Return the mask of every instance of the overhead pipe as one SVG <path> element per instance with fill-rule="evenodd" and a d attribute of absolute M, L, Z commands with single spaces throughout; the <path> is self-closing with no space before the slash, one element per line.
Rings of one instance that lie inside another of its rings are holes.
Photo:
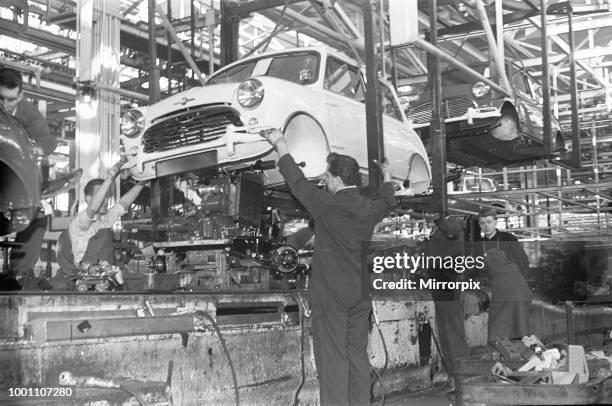
<path fill-rule="evenodd" d="M 511 95 L 508 91 L 496 83 L 471 68 L 467 65 L 437 47 L 432 45 L 428 42 L 420 38 L 415 38 L 414 44 L 420 48 L 441 58 L 461 69 L 471 76 L 476 80 L 481 81 L 490 86 L 495 91 L 505 96 L 510 97 Z"/>
<path fill-rule="evenodd" d="M 481 0 L 475 0 L 475 3 L 480 16 L 483 27 L 489 43 L 490 52 L 496 67 L 502 86 L 510 93 L 511 91 L 511 87 L 505 69 L 505 61 L 500 58 L 500 52 L 489 21 L 487 13 Z"/>
<path fill-rule="evenodd" d="M 143 101 L 147 103 L 149 102 L 149 96 L 138 92 L 132 91 L 125 89 L 108 86 L 97 82 L 92 82 L 91 85 L 93 88 L 108 91 L 119 95 L 124 97 Z"/>
<path fill-rule="evenodd" d="M 203 86 L 206 80 L 198 67 L 195 63 L 188 50 L 181 40 L 177 35 L 172 25 L 165 14 L 164 11 L 160 5 L 156 5 L 155 8 L 161 19 L 164 26 L 174 41 L 179 47 L 185 59 L 190 67 L 198 78 Z"/>
<path fill-rule="evenodd" d="M 355 26 L 339 3 L 339 1 L 335 1 L 333 4 L 334 9 L 339 16 L 346 27 L 350 30 L 352 34 L 358 41 L 363 42 L 364 39 L 363 36 Z"/>

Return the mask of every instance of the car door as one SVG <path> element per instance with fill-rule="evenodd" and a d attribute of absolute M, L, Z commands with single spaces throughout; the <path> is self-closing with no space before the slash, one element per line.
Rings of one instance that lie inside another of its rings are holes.
<path fill-rule="evenodd" d="M 407 176 L 408 166 L 408 162 L 410 158 L 407 147 L 409 142 L 407 138 L 409 135 L 406 129 L 406 125 L 403 118 L 398 104 L 394 96 L 394 92 L 386 83 L 381 81 L 382 97 L 383 126 L 384 130 L 384 154 L 391 165 L 392 173 L 397 176 Z"/>
<path fill-rule="evenodd" d="M 366 123 L 365 96 L 363 84 L 359 70 L 354 66 L 332 56 L 327 56 L 323 85 L 325 92 L 325 103 L 333 124 L 334 133 L 330 138 L 330 150 L 336 152 L 352 156 L 358 161 L 361 166 L 367 165 Z"/>
<path fill-rule="evenodd" d="M 542 128 L 541 112 L 541 108 L 538 107 L 537 103 L 532 96 L 524 73 L 517 67 L 512 64 L 510 70 L 511 74 L 510 79 L 514 92 L 515 100 L 515 104 L 519 118 L 520 126 L 522 132 L 529 137 L 536 138 L 541 131 L 537 130 L 538 125 Z M 540 108 L 540 112 L 539 118 L 537 112 Z"/>

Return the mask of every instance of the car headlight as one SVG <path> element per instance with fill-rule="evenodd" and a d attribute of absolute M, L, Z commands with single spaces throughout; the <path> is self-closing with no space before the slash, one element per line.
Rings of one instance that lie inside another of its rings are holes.
<path fill-rule="evenodd" d="M 490 86 L 486 84 L 483 82 L 477 82 L 472 86 L 471 91 L 474 97 L 478 98 L 482 98 L 488 94 L 490 90 Z"/>
<path fill-rule="evenodd" d="M 144 127 L 144 115 L 138 110 L 130 110 L 121 117 L 120 130 L 122 135 L 131 138 L 135 138 L 140 135 Z"/>
<path fill-rule="evenodd" d="M 237 97 L 239 104 L 243 107 L 247 108 L 251 108 L 255 107 L 260 104 L 263 99 L 264 95 L 264 91 L 263 84 L 257 79 L 252 78 L 246 80 L 239 85 L 237 93 Z"/>

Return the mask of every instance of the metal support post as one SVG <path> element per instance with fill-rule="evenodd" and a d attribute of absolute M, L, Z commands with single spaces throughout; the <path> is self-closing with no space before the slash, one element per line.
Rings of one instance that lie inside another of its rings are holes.
<path fill-rule="evenodd" d="M 190 1 L 190 38 L 191 56 L 192 54 L 195 58 L 195 40 L 196 22 L 196 18 L 195 14 L 196 12 L 195 7 L 195 3 L 194 1 Z M 194 79 L 196 73 L 192 71 L 191 79 Z"/>
<path fill-rule="evenodd" d="M 120 19 L 119 0 L 84 0 L 77 3 L 77 30 L 81 33 L 77 40 L 77 76 L 79 82 L 99 83 L 104 87 L 119 88 L 120 54 L 119 38 L 120 34 Z M 89 98 L 77 94 L 76 111 L 76 129 L 75 142 L 78 147 L 75 154 L 75 166 L 84 169 L 76 195 L 83 200 L 80 194 L 84 185 L 93 178 L 101 177 L 119 159 L 119 95 L 99 87 Z M 118 184 L 117 180 L 114 199 L 118 194 Z"/>
<path fill-rule="evenodd" d="M 442 90 L 440 60 L 440 56 L 436 54 L 428 53 L 428 79 L 432 93 L 432 118 L 430 128 L 430 138 L 431 148 L 432 170 L 433 197 L 434 211 L 440 213 L 441 216 L 446 216 L 448 209 L 446 178 L 446 138 L 444 121 L 441 114 L 442 102 Z M 437 0 L 431 0 L 429 3 L 430 29 L 428 39 L 431 46 L 437 49 Z"/>
<path fill-rule="evenodd" d="M 148 19 L 149 23 L 148 27 L 149 39 L 149 56 L 150 60 L 149 73 L 149 103 L 153 104 L 160 100 L 160 91 L 159 87 L 160 77 L 160 67 L 158 66 L 157 55 L 157 42 L 155 18 L 155 7 L 156 0 L 148 0 Z"/>
<path fill-rule="evenodd" d="M 375 0 L 368 0 L 364 8 L 364 29 L 366 61 L 366 116 L 367 138 L 368 161 L 369 173 L 369 185 L 373 190 L 377 190 L 380 186 L 380 172 L 377 167 L 373 162 L 375 160 L 382 161 L 384 154 L 383 131 L 382 90 L 378 78 L 378 61 L 376 53 L 376 48 L 375 19 L 377 11 Z"/>
<path fill-rule="evenodd" d="M 573 10 L 572 5 L 568 1 L 568 18 L 569 30 L 568 35 L 570 75 L 572 122 L 572 166 L 578 168 L 581 164 L 581 150 L 579 124 L 578 109 L 578 95 L 576 73 L 575 48 L 575 41 L 573 27 Z"/>
<path fill-rule="evenodd" d="M 167 93 L 168 96 L 172 94 L 172 43 L 173 37 L 167 27 L 166 30 L 167 47 L 166 68 L 166 74 L 168 82 Z M 172 2 L 168 0 L 167 5 L 167 19 L 171 24 L 172 12 Z"/>
<path fill-rule="evenodd" d="M 221 1 L 220 8 L 221 17 L 220 36 L 220 42 L 221 54 L 220 63 L 222 67 L 237 60 L 238 58 L 239 18 L 232 15 L 231 10 L 232 6 L 226 1 Z"/>
<path fill-rule="evenodd" d="M 148 0 L 148 18 L 149 24 L 148 28 L 149 36 L 149 56 L 150 60 L 149 75 L 149 104 L 153 104 L 159 101 L 161 97 L 159 85 L 160 81 L 160 67 L 158 63 L 157 52 L 157 41 L 155 17 L 156 0 Z M 150 194 L 151 198 L 151 215 L 152 231 L 153 237 L 158 237 L 157 226 L 160 221 L 162 216 L 161 203 L 160 179 L 156 179 L 151 182 Z"/>
<path fill-rule="evenodd" d="M 541 82 L 542 86 L 543 108 L 543 139 L 544 155 L 551 156 L 552 154 L 552 135 L 551 112 L 550 89 L 550 80 L 548 54 L 547 18 L 546 11 L 546 0 L 540 0 L 541 18 L 540 28 L 541 32 L 542 78 Z"/>

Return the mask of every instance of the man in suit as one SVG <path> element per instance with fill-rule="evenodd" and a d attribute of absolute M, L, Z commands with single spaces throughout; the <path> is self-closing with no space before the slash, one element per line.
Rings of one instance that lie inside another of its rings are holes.
<path fill-rule="evenodd" d="M 367 349 L 369 324 L 368 319 L 371 309 L 371 302 L 361 296 L 361 245 L 370 241 L 376 224 L 395 207 L 394 187 L 387 165 L 381 165 L 385 181 L 379 199 L 374 200 L 361 195 L 358 190 L 360 180 L 359 165 L 352 157 L 333 153 L 328 156 L 326 178 L 327 191 L 322 190 L 307 180 L 289 152 L 285 138 L 280 130 L 262 130 L 262 134 L 279 154 L 278 166 L 292 193 L 308 211 L 314 221 L 315 245 L 310 289 L 312 312 L 312 327 L 314 354 L 320 386 L 320 404 L 324 406 L 351 405 L 370 405 L 370 376 Z"/>

